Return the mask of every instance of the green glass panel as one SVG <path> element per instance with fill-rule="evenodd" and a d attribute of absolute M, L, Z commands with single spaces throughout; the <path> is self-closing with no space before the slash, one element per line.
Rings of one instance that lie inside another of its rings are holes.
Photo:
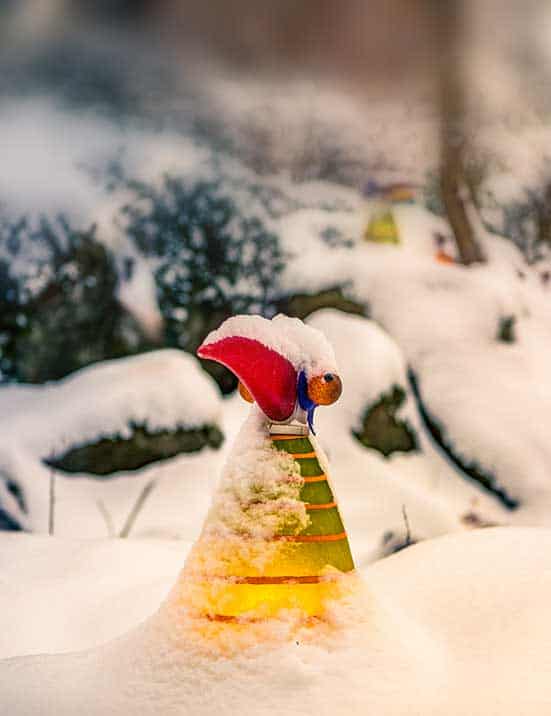
<path fill-rule="evenodd" d="M 319 542 L 289 543 L 289 558 L 301 569 L 300 565 L 308 565 L 308 569 L 319 570 L 331 566 L 343 572 L 354 570 L 354 565 L 347 538 L 333 542 Z M 327 509 L 308 511 L 310 521 L 309 525 L 301 534 L 305 536 L 342 534 L 345 530 L 337 507 Z M 335 500 L 327 479 L 319 482 L 305 483 L 301 489 L 300 500 L 310 504 L 327 504 Z M 315 452 L 310 440 L 306 437 L 297 437 L 296 439 L 273 441 L 275 447 L 292 455 Z M 324 474 L 318 458 L 296 458 L 302 477 L 312 477 Z"/>
<path fill-rule="evenodd" d="M 316 457 L 310 458 L 298 459 L 297 461 L 300 467 L 301 475 L 305 477 L 312 476 L 318 476 L 324 474 L 322 469 Z"/>
<path fill-rule="evenodd" d="M 397 226 L 391 211 L 386 211 L 382 213 L 376 213 L 370 220 L 365 235 L 366 240 L 378 243 L 385 243 L 396 244 L 400 243 L 400 239 Z"/>
<path fill-rule="evenodd" d="M 301 438 L 300 436 L 299 438 L 287 440 L 273 440 L 273 443 L 277 449 L 293 454 L 298 454 L 312 452 L 314 451 L 313 446 L 307 437 Z"/>
<path fill-rule="evenodd" d="M 345 539 L 334 542 L 297 543 L 292 545 L 291 559 L 299 564 L 304 563 L 315 572 L 320 570 L 329 565 L 343 572 L 354 570 L 354 565 L 349 546 L 348 539 Z"/>
<path fill-rule="evenodd" d="M 310 518 L 310 525 L 300 534 L 309 535 L 325 535 L 338 534 L 344 531 L 344 528 L 337 506 L 330 509 L 307 511 Z"/>
<path fill-rule="evenodd" d="M 306 503 L 321 504 L 325 504 L 333 501 L 334 497 L 328 482 L 324 480 L 323 482 L 309 483 L 305 483 L 302 488 L 300 494 L 300 499 Z"/>

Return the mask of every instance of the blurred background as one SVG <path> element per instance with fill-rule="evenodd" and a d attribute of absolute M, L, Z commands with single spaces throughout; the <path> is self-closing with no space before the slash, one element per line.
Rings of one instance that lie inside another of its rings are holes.
<path fill-rule="evenodd" d="M 551 403 L 549 364 L 551 340 L 551 8 L 541 0 L 352 0 L 340 5 L 330 1 L 176 0 L 0 0 L 0 510 L 0 528 L 72 536 L 166 536 L 190 539 L 196 534 L 229 444 L 245 414 L 232 375 L 215 365 L 201 364 L 193 354 L 208 332 L 234 313 L 289 314 L 323 329 L 335 346 L 345 380 L 343 400 L 320 418 L 320 430 L 360 560 L 368 561 L 435 534 L 494 524 L 551 524 L 551 450 L 547 434 Z"/>

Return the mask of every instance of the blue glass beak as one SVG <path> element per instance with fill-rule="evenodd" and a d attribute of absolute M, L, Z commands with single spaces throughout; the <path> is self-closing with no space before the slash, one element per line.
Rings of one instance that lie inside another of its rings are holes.
<path fill-rule="evenodd" d="M 305 372 L 301 371 L 298 378 L 297 391 L 299 406 L 306 412 L 307 416 L 308 425 L 312 433 L 316 435 L 313 422 L 314 420 L 314 412 L 317 406 L 317 404 L 308 397 L 308 384 Z"/>

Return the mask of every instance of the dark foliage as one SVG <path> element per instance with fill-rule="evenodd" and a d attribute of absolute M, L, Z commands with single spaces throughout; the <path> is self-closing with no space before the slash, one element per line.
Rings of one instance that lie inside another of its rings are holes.
<path fill-rule="evenodd" d="M 18 484 L 5 473 L 0 470 L 0 481 L 5 489 L 15 499 L 24 514 L 27 510 L 24 494 Z M 17 520 L 0 502 L 0 531 L 22 531 L 23 527 Z"/>
<path fill-rule="evenodd" d="M 205 447 L 219 448 L 223 441 L 223 434 L 216 426 L 208 425 L 197 428 L 182 428 L 152 432 L 144 425 L 130 425 L 132 434 L 129 438 L 124 438 L 119 435 L 109 438 L 102 438 L 96 442 L 72 448 L 62 455 L 44 460 L 46 464 L 67 473 L 83 473 L 108 476 L 119 471 L 136 470 L 156 461 L 170 458 L 182 453 L 190 453 L 199 451 Z"/>
<path fill-rule="evenodd" d="M 347 296 L 345 291 L 341 285 L 314 293 L 304 293 L 296 294 L 282 298 L 278 302 L 278 311 L 284 313 L 289 316 L 300 318 L 302 320 L 314 312 L 326 308 L 334 308 L 343 312 L 363 316 L 368 316 L 368 308 L 366 304 L 357 301 Z"/>
<path fill-rule="evenodd" d="M 410 452 L 418 449 L 418 442 L 415 432 L 408 422 L 400 419 L 395 415 L 406 399 L 406 393 L 402 387 L 394 385 L 389 392 L 384 394 L 374 403 L 366 409 L 362 418 L 362 430 L 353 432 L 354 436 L 365 446 L 379 451 L 386 457 L 395 452 Z"/>
<path fill-rule="evenodd" d="M 15 223 L 4 222 L 0 227 L 0 245 L 5 251 L 5 257 L 0 263 L 0 373 L 2 381 L 43 382 L 60 378 L 77 369 L 96 361 L 130 354 L 144 349 L 146 344 L 136 323 L 119 304 L 116 294 L 118 276 L 114 260 L 107 248 L 96 240 L 94 228 L 78 232 L 64 219 L 53 222 L 43 218 L 35 228 L 25 219 Z"/>
<path fill-rule="evenodd" d="M 503 235 L 512 240 L 522 253 L 529 264 L 535 264 L 551 255 L 551 232 L 549 228 L 551 224 L 551 208 L 549 204 L 549 186 L 544 186 L 539 189 L 526 189 L 522 198 L 507 204 L 499 205 L 494 201 L 493 213 L 498 212 L 499 219 L 492 222 L 486 222 L 489 229 Z"/>
<path fill-rule="evenodd" d="M 332 248 L 346 248 L 350 249 L 355 246 L 355 242 L 351 239 L 345 238 L 337 227 L 331 226 L 327 226 L 320 234 L 321 238 L 326 244 Z"/>
<path fill-rule="evenodd" d="M 499 321 L 497 336 L 498 341 L 506 343 L 512 343 L 516 342 L 516 315 L 502 316 Z"/>
<path fill-rule="evenodd" d="M 21 525 L 13 519 L 13 517 L 0 506 L 0 531 L 22 531 Z"/>
<path fill-rule="evenodd" d="M 166 343 L 194 352 L 207 334 L 229 316 L 242 313 L 257 313 L 267 316 L 274 315 L 280 290 L 278 281 L 284 259 L 277 236 L 267 229 L 262 212 L 245 211 L 220 179 L 190 183 L 180 178 L 166 177 L 160 188 L 142 184 L 131 184 L 136 200 L 125 207 L 124 212 L 128 220 L 128 234 L 142 253 L 159 261 L 156 276 L 160 307 L 165 321 Z M 225 391 L 235 388 L 234 378 L 218 367 L 210 364 L 207 369 L 213 373 Z M 254 194 L 250 191 L 244 195 L 253 204 Z"/>
<path fill-rule="evenodd" d="M 170 71 L 152 49 L 143 48 L 143 43 L 133 45 L 129 36 L 121 35 L 117 43 L 110 42 L 105 34 L 91 27 L 90 31 L 70 32 L 52 42 L 39 40 L 23 54 L 7 47 L 0 49 L 4 72 L 0 76 L 0 95 L 10 98 L 25 96 L 35 97 L 47 94 L 75 109 L 90 109 L 117 120 L 131 116 L 156 115 L 155 109 L 165 102 L 165 97 L 174 89 Z"/>

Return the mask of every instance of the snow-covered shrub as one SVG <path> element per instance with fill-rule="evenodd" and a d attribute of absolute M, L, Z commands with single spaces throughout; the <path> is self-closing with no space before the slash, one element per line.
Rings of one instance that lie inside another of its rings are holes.
<path fill-rule="evenodd" d="M 96 361 L 129 354 L 144 348 L 145 344 L 140 329 L 119 303 L 116 294 L 118 276 L 114 258 L 108 249 L 96 239 L 95 229 L 77 230 L 64 218 L 53 221 L 43 217 L 36 224 L 25 218 L 15 222 L 4 220 L 0 225 L 0 244 L 4 251 L 0 267 L 0 381 L 42 382 L 59 378 L 81 367 Z"/>
<path fill-rule="evenodd" d="M 520 250 L 529 264 L 534 264 L 544 259 L 548 259 L 551 253 L 551 234 L 543 228 L 547 225 L 551 228 L 551 217 L 549 203 L 546 187 L 540 188 L 527 188 L 508 201 L 496 198 L 493 194 L 488 194 L 485 198 L 486 207 L 483 207 L 482 215 L 488 228 L 493 231 L 511 239 Z"/>
<path fill-rule="evenodd" d="M 141 252 L 155 260 L 159 302 L 165 321 L 167 343 L 191 351 L 195 350 L 207 334 L 231 314 L 258 313 L 269 316 L 275 314 L 279 288 L 278 279 L 284 265 L 284 257 L 277 236 L 268 227 L 268 218 L 264 219 L 261 212 L 247 211 L 220 179 L 192 181 L 166 176 L 160 188 L 144 183 L 131 183 L 136 198 L 123 208 L 127 221 L 127 233 Z M 232 388 L 234 383 L 229 377 L 221 380 L 223 388 Z"/>
<path fill-rule="evenodd" d="M 400 419 L 397 413 L 405 402 L 407 396 L 405 390 L 398 385 L 394 384 L 389 391 L 385 392 L 372 404 L 366 408 L 361 420 L 361 430 L 353 430 L 354 436 L 366 447 L 377 450 L 387 457 L 395 452 L 410 452 L 418 449 L 418 441 L 415 431 L 406 419 Z"/>
<path fill-rule="evenodd" d="M 208 499 L 207 477 L 211 460 L 216 462 L 223 439 L 220 396 L 215 384 L 201 369 L 198 360 L 182 351 L 167 349 L 100 363 L 85 368 L 61 380 L 42 385 L 10 385 L 0 388 L 0 431 L 3 436 L 0 446 L 0 529 L 15 529 L 17 525 L 26 530 L 43 532 L 49 530 L 50 480 L 55 475 L 55 535 L 104 536 L 106 524 L 96 502 L 101 502 L 120 529 L 140 491 L 153 479 L 157 482 L 156 494 L 162 495 L 166 486 L 168 503 L 173 504 L 175 488 L 197 494 L 197 499 Z M 177 508 L 169 531 L 177 533 L 183 522 Z M 152 515 L 153 528 L 165 529 L 168 518 L 165 512 L 158 523 Z M 184 457 L 182 462 L 167 460 L 176 456 Z M 96 479 L 107 474 L 110 479 Z"/>
<path fill-rule="evenodd" d="M 514 343 L 516 340 L 516 332 L 515 328 L 517 319 L 515 315 L 500 316 L 498 327 L 497 336 L 497 340 L 506 343 Z"/>
<path fill-rule="evenodd" d="M 295 293 L 289 296 L 284 297 L 278 304 L 279 310 L 287 315 L 304 319 L 316 311 L 328 308 L 336 309 L 345 313 L 362 316 L 368 315 L 368 306 L 357 301 L 346 294 L 348 286 L 337 286 L 310 293 Z"/>
<path fill-rule="evenodd" d="M 130 420 L 127 429 L 128 434 L 123 435 L 119 434 L 107 437 L 103 436 L 87 444 L 74 446 L 61 455 L 56 455 L 43 461 L 48 465 L 67 473 L 83 473 L 111 476 L 114 472 L 136 470 L 156 461 L 168 459 L 180 454 L 197 452 L 206 447 L 219 448 L 223 441 L 223 434 L 215 424 L 192 427 L 179 427 L 153 431 L 148 428 L 147 424 L 137 424 Z"/>
<path fill-rule="evenodd" d="M 419 411 L 428 430 L 434 440 L 453 464 L 465 475 L 481 485 L 487 491 L 495 496 L 506 508 L 513 510 L 517 508 L 519 503 L 498 480 L 494 471 L 485 466 L 476 458 L 472 458 L 462 455 L 460 450 L 454 445 L 442 420 L 435 416 L 433 412 L 427 405 L 423 397 L 422 387 L 415 373 L 410 370 L 410 381 L 416 398 Z"/>

